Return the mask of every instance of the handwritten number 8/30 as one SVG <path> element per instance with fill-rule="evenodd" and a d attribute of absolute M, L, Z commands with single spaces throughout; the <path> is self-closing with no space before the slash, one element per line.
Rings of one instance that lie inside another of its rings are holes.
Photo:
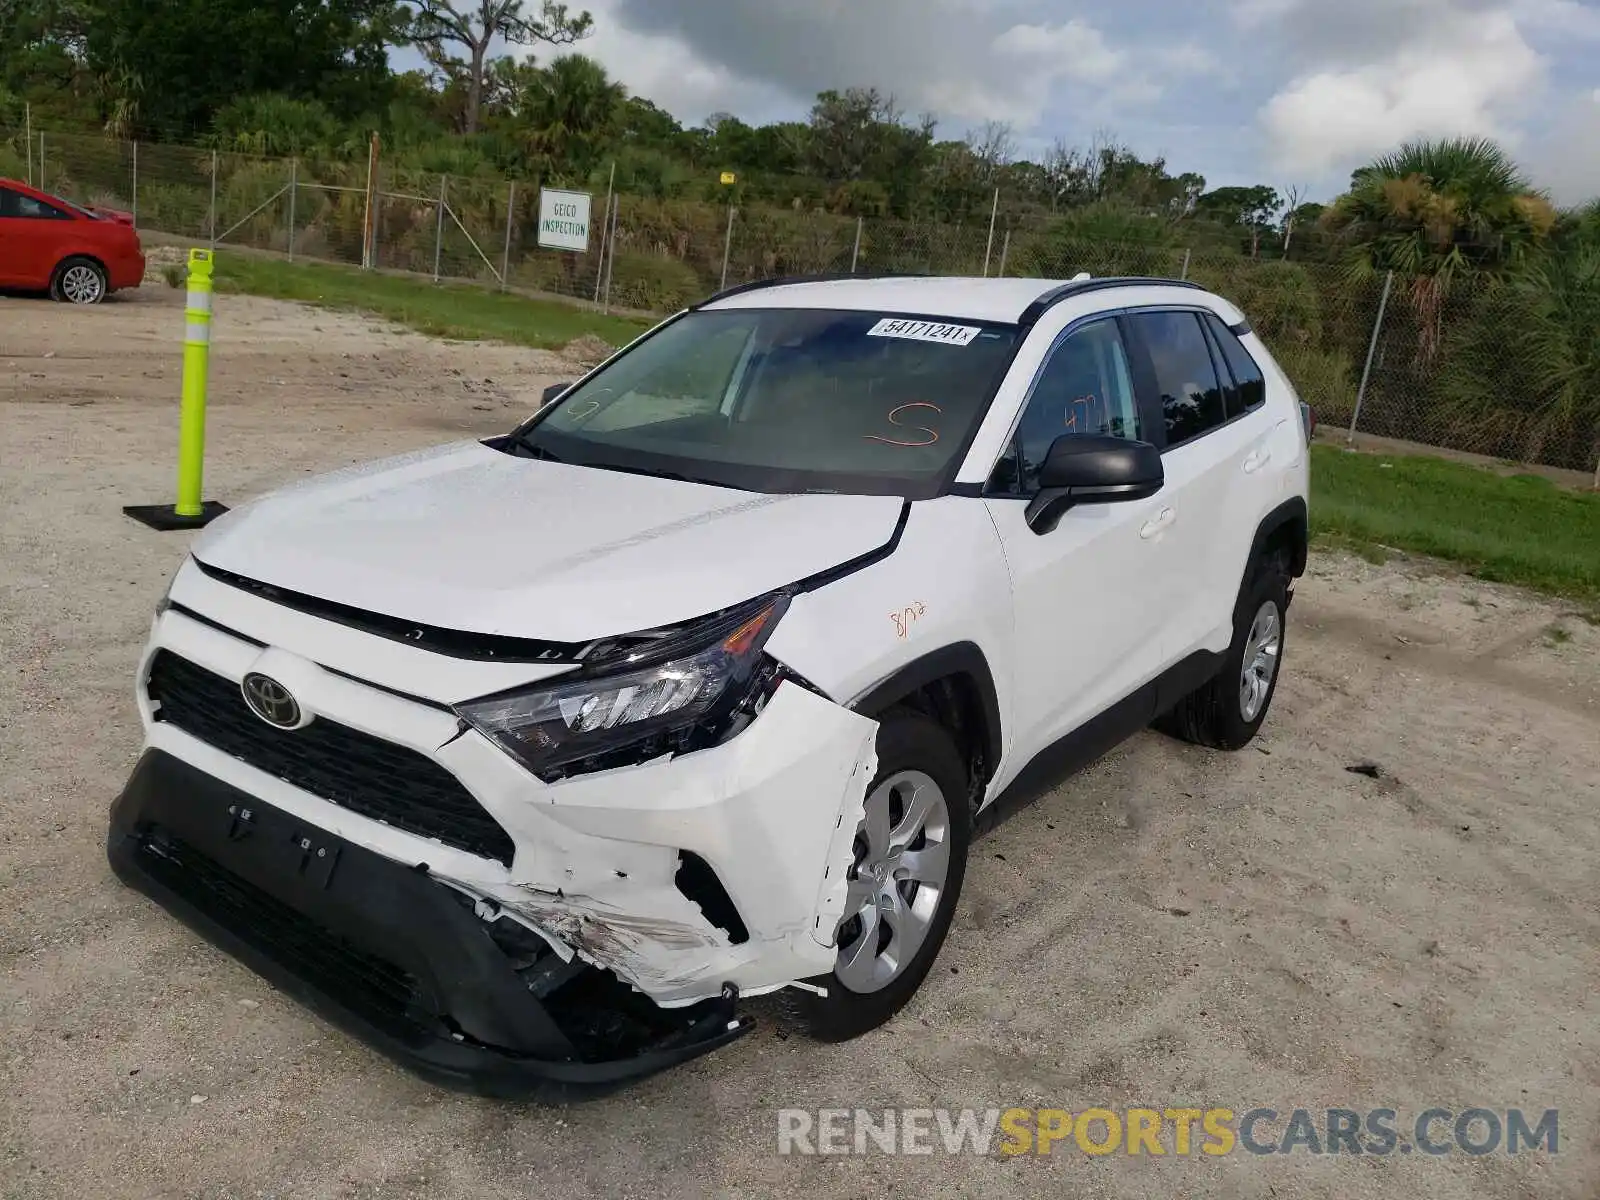
<path fill-rule="evenodd" d="M 927 611 L 924 602 L 916 601 L 902 609 L 888 614 L 894 625 L 897 638 L 903 640 L 908 637 L 912 626 Z"/>

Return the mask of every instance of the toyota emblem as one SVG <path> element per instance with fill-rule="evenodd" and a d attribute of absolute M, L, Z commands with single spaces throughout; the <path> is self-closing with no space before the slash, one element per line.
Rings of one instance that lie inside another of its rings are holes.
<path fill-rule="evenodd" d="M 285 686 L 276 680 L 264 674 L 254 672 L 244 675 L 241 685 L 243 695 L 249 707 L 256 715 L 269 724 L 284 729 L 293 729 L 302 725 L 302 713 L 298 702 Z"/>

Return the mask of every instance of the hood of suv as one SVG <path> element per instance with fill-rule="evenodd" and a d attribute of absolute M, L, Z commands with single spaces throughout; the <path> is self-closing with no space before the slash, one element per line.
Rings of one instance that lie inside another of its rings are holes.
<path fill-rule="evenodd" d="M 871 553 L 891 541 L 904 502 L 895 496 L 769 495 L 627 473 L 519 458 L 472 441 L 375 462 L 306 481 L 242 506 L 211 524 L 192 548 L 202 563 L 254 580 L 379 614 L 467 632 L 571 642 L 638 631 L 700 617 Z"/>

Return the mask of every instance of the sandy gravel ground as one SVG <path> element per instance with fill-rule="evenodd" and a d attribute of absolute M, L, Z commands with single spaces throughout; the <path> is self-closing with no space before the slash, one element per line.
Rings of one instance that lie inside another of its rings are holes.
<path fill-rule="evenodd" d="M 105 811 L 139 750 L 131 677 L 153 604 L 186 542 L 130 523 L 120 505 L 171 500 L 181 311 L 177 293 L 152 289 L 91 311 L 0 298 L 0 1196 L 837 1196 L 1594 1197 L 1600 1189 L 1600 630 L 1552 603 L 1412 565 L 1318 556 L 1292 610 L 1286 674 L 1260 746 L 1228 757 L 1145 734 L 978 843 L 953 936 L 921 996 L 885 1030 L 842 1047 L 810 1044 L 771 1000 L 759 1031 L 731 1048 L 606 1102 L 561 1111 L 450 1096 L 420 1083 L 312 1017 L 112 879 L 103 857 Z M 315 469 L 508 426 L 567 367 L 554 355 L 424 340 L 357 318 L 242 297 L 219 297 L 207 496 L 234 502 Z M 1227 1107 L 1560 1108 L 1561 1153 L 1474 1158 L 1142 1157 L 777 1157 L 777 1107 L 1089 1105 Z M 1345 770 L 1364 759 L 1384 767 L 1377 780 Z"/>

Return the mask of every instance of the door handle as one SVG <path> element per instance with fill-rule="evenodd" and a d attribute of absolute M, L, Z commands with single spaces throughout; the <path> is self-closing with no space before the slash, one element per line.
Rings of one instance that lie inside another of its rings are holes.
<path fill-rule="evenodd" d="M 1243 462 L 1243 471 L 1248 474 L 1253 474 L 1268 464 L 1271 459 L 1271 450 L 1261 449 L 1252 451 Z"/>
<path fill-rule="evenodd" d="M 1176 516 L 1175 510 L 1170 507 L 1162 509 L 1158 515 L 1145 523 L 1139 531 L 1140 539 L 1149 540 L 1174 523 Z"/>

